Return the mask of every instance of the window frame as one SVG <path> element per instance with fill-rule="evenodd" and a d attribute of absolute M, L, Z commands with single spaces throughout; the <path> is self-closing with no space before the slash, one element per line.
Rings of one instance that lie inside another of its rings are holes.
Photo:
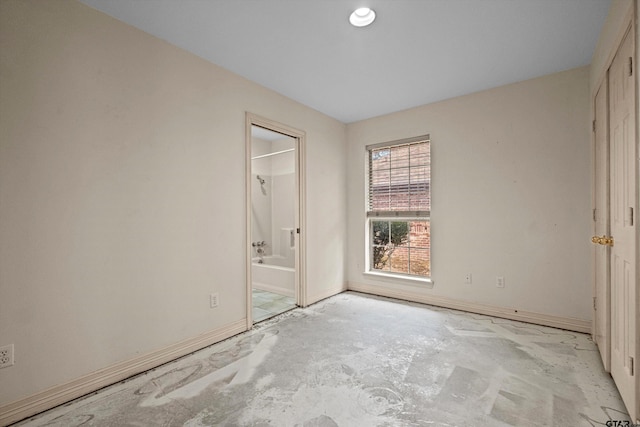
<path fill-rule="evenodd" d="M 415 284 L 428 287 L 433 285 L 431 262 L 431 246 L 429 243 L 429 276 L 424 276 L 415 274 L 375 269 L 373 265 L 374 260 L 373 251 L 374 246 L 373 239 L 373 221 L 407 222 L 416 221 L 425 221 L 429 223 L 429 230 L 431 230 L 431 140 L 429 134 L 416 137 L 368 145 L 365 148 L 366 171 L 365 178 L 365 216 L 366 220 L 365 235 L 365 270 L 364 274 L 378 278 L 389 279 L 396 281 L 400 280 L 409 284 Z M 428 183 L 429 205 L 427 210 L 389 211 L 376 211 L 371 209 L 371 203 L 372 191 L 371 187 L 372 173 L 372 167 L 371 158 L 373 150 L 416 144 L 424 142 L 429 143 L 429 170 Z"/>

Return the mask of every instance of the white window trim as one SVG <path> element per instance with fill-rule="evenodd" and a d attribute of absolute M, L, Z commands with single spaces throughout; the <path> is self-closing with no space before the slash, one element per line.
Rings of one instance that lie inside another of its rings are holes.
<path fill-rule="evenodd" d="M 408 138 L 380 143 L 366 145 L 364 150 L 368 153 L 371 150 L 392 146 L 402 145 L 406 145 L 418 142 L 430 141 L 430 134 L 426 134 L 416 137 Z"/>
<path fill-rule="evenodd" d="M 399 273 L 387 272 L 383 272 L 376 270 L 371 270 L 367 271 L 363 271 L 363 275 L 378 279 L 387 279 L 393 283 L 401 282 L 401 284 L 405 285 L 418 286 L 422 288 L 432 289 L 434 286 L 434 282 L 432 278 L 426 278 L 413 275 L 406 275 Z"/>
<path fill-rule="evenodd" d="M 387 281 L 391 283 L 400 283 L 404 285 L 411 285 L 429 289 L 433 288 L 434 282 L 431 276 L 427 277 L 422 276 L 377 270 L 372 268 L 371 251 L 371 221 L 376 220 L 399 220 L 406 221 L 417 220 L 415 221 L 425 220 L 431 222 L 431 212 L 422 212 L 421 216 L 414 212 L 398 212 L 398 214 L 403 214 L 403 216 L 389 215 L 377 215 L 368 212 L 369 202 L 369 158 L 371 150 L 384 147 L 414 143 L 414 142 L 429 141 L 429 145 L 431 142 L 429 134 L 421 136 L 399 140 L 367 145 L 365 151 L 365 191 L 365 268 L 363 275 Z"/>

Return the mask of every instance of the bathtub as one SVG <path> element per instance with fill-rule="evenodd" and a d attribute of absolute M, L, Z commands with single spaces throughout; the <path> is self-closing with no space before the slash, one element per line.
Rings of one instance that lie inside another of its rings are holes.
<path fill-rule="evenodd" d="M 264 256 L 262 264 L 258 263 L 259 258 L 253 258 L 251 271 L 252 275 L 252 284 L 253 288 L 276 293 L 282 295 L 293 297 L 295 298 L 295 268 L 286 265 L 291 263 L 286 258 L 278 256 Z"/>

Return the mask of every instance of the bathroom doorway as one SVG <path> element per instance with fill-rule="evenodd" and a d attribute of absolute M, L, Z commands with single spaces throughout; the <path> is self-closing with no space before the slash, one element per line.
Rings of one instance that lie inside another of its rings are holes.
<path fill-rule="evenodd" d="M 247 113 L 247 204 L 248 208 L 247 223 L 247 319 L 248 327 L 304 304 L 301 275 L 301 217 L 301 147 L 305 133 Z"/>

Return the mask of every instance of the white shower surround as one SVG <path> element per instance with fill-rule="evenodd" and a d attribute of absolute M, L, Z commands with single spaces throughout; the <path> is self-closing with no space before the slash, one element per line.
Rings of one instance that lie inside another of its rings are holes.
<path fill-rule="evenodd" d="M 293 149 L 294 139 L 289 137 L 271 141 L 262 140 L 253 136 L 252 141 L 252 159 L 251 166 L 252 178 L 261 177 L 265 183 L 258 184 L 258 180 L 251 180 L 252 231 L 251 229 L 252 242 L 265 240 L 263 263 L 258 263 L 257 250 L 252 250 L 252 288 L 267 291 L 295 298 L 295 248 L 294 231 L 295 215 L 295 161 Z"/>

